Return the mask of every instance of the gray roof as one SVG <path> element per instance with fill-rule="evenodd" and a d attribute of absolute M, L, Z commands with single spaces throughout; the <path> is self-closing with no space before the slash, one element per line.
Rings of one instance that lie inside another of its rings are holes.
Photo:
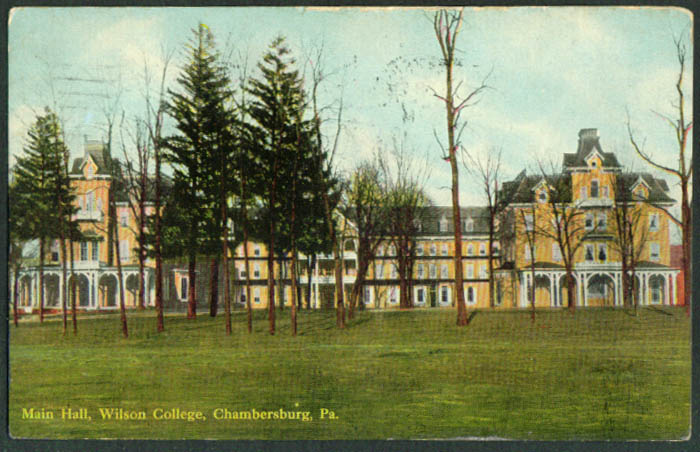
<path fill-rule="evenodd" d="M 610 152 L 604 152 L 600 145 L 598 133 L 597 129 L 581 129 L 579 133 L 579 138 L 578 147 L 576 153 L 564 153 L 563 164 L 564 168 L 587 166 L 585 160 L 594 149 L 602 156 L 602 167 L 621 167 L 614 153 Z"/>
<path fill-rule="evenodd" d="M 89 156 L 93 160 L 97 167 L 96 175 L 111 175 L 110 168 L 111 170 L 112 159 L 106 145 L 100 141 L 88 140 L 85 144 L 85 153 L 84 157 L 74 159 L 71 174 L 82 174 L 81 168 L 85 160 Z"/>
<path fill-rule="evenodd" d="M 658 202 L 658 203 L 669 202 L 674 202 L 674 200 L 667 195 L 669 188 L 665 180 L 656 178 L 652 174 L 641 172 L 631 172 L 629 173 L 620 174 L 616 177 L 623 179 L 626 187 L 630 189 L 636 184 L 639 179 L 643 180 L 645 184 L 649 187 L 649 194 L 646 200 L 651 203 Z"/>
<path fill-rule="evenodd" d="M 422 227 L 419 234 L 424 235 L 454 236 L 453 213 L 453 208 L 446 206 L 432 206 L 423 208 L 418 216 L 420 217 Z M 488 234 L 488 213 L 487 208 L 471 206 L 472 207 L 462 207 L 460 211 L 462 222 L 472 219 L 474 222 L 474 227 L 473 231 L 467 232 L 462 227 L 462 235 L 481 234 Z M 443 231 L 439 231 L 439 223 L 443 218 L 447 220 L 447 228 Z"/>
<path fill-rule="evenodd" d="M 502 201 L 506 203 L 530 203 L 535 201 L 534 196 L 535 196 L 534 189 L 538 184 L 544 180 L 550 183 L 554 183 L 558 187 L 566 188 L 563 194 L 566 197 L 559 202 L 571 202 L 571 177 L 569 174 L 553 175 L 540 175 L 528 176 L 524 170 L 512 181 L 503 183 L 499 196 Z"/>

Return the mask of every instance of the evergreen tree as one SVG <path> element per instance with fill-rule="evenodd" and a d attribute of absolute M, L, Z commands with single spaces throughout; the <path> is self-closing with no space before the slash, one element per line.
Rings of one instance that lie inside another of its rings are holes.
<path fill-rule="evenodd" d="M 274 290 L 274 254 L 290 246 L 285 240 L 276 243 L 277 238 L 285 238 L 290 236 L 278 237 L 283 224 L 288 228 L 289 217 L 285 215 L 290 205 L 284 198 L 293 190 L 295 155 L 299 139 L 298 128 L 304 105 L 304 96 L 301 79 L 297 71 L 290 67 L 295 63 L 282 37 L 278 37 L 270 44 L 269 49 L 258 66 L 263 78 L 249 80 L 247 89 L 252 98 L 248 111 L 258 138 L 255 143 L 253 151 L 256 158 L 256 180 L 248 182 L 254 192 L 258 194 L 262 204 L 258 214 L 261 227 L 256 234 L 267 243 L 268 253 L 268 314 L 271 334 L 275 333 Z"/>
<path fill-rule="evenodd" d="M 188 318 L 196 318 L 195 269 L 198 251 L 207 244 L 205 231 L 212 231 L 211 221 L 216 218 L 211 212 L 212 169 L 220 146 L 219 131 L 224 120 L 221 115 L 225 110 L 224 104 L 228 95 L 228 79 L 223 68 L 219 63 L 212 34 L 206 25 L 200 23 L 188 45 L 189 61 L 183 68 L 178 80 L 180 91 L 168 91 L 171 97 L 167 112 L 175 119 L 178 133 L 165 139 L 163 156 L 171 165 L 173 169 L 175 191 L 178 196 L 170 199 L 179 204 L 180 216 L 174 219 L 184 234 L 184 251 L 188 258 L 189 283 L 188 294 Z"/>
<path fill-rule="evenodd" d="M 57 115 L 47 107 L 42 115 L 38 115 L 35 122 L 28 132 L 28 139 L 23 156 L 18 158 L 15 170 L 14 190 L 15 189 L 13 202 L 24 207 L 23 212 L 15 214 L 24 216 L 22 223 L 27 238 L 37 239 L 39 243 L 39 310 L 40 322 L 43 322 L 44 309 L 44 262 L 46 246 L 50 240 L 61 234 L 66 216 L 72 213 L 71 207 L 72 197 L 68 181 L 63 169 L 66 149 L 61 138 L 60 127 Z"/>

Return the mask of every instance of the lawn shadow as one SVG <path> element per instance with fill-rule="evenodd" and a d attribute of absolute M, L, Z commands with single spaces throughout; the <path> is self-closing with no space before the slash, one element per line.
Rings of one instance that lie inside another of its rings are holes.
<path fill-rule="evenodd" d="M 477 310 L 473 310 L 469 315 L 467 319 L 467 324 L 471 324 L 472 321 L 475 316 L 476 316 L 478 312 Z"/>
<path fill-rule="evenodd" d="M 647 306 L 648 310 L 659 313 L 664 314 L 669 316 L 673 316 L 674 314 L 665 310 L 659 308 L 654 306 Z"/>

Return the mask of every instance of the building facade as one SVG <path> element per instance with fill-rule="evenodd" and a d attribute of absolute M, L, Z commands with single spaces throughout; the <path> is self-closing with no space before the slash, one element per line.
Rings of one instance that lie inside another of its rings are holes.
<path fill-rule="evenodd" d="M 621 180 L 635 196 L 631 206 L 636 218 L 635 273 L 633 277 L 639 305 L 677 305 L 679 271 L 671 262 L 670 221 L 663 210 L 674 205 L 665 182 L 649 174 L 625 172 L 614 154 L 603 151 L 596 129 L 581 129 L 576 152 L 564 154 L 561 173 L 527 175 L 524 171 L 513 180 L 505 183 L 499 193 L 504 208 L 496 223 L 498 231 L 490 254 L 487 208 L 475 206 L 461 208 L 464 299 L 468 308 L 489 309 L 525 308 L 531 306 L 533 285 L 536 308 L 568 306 L 562 250 L 555 236 L 557 212 L 571 212 L 573 252 L 574 303 L 578 306 L 622 306 L 622 270 L 615 217 Z M 89 240 L 74 245 L 78 308 L 89 310 L 118 308 L 119 292 L 116 265 L 107 212 L 110 190 L 115 194 L 126 307 L 136 307 L 138 288 L 138 264 L 136 242 L 137 219 L 126 195 L 114 182 L 113 160 L 103 144 L 86 140 L 84 156 L 74 160 L 70 179 L 76 190 L 77 222 Z M 407 285 L 414 307 L 446 308 L 455 306 L 454 239 L 451 207 L 425 207 L 416 218 L 412 272 Z M 401 289 L 395 245 L 388 239 L 378 246 L 359 300 L 368 309 L 398 309 Z M 314 309 L 335 307 L 334 256 L 320 254 L 315 257 L 300 255 L 299 303 Z M 263 243 L 249 242 L 248 249 L 252 308 L 268 308 L 267 249 Z M 188 272 L 185 265 L 169 262 L 164 267 L 164 297 L 167 310 L 185 310 L 187 305 Z M 61 308 L 60 289 L 63 284 L 57 240 L 47 250 L 45 273 L 45 308 Z M 343 219 L 345 234 L 342 240 L 342 278 L 347 302 L 357 275 L 357 245 L 351 224 Z M 230 249 L 233 309 L 246 306 L 246 278 L 243 243 Z M 39 270 L 34 264 L 20 272 L 19 307 L 27 312 L 38 307 Z M 276 256 L 274 267 L 276 304 L 291 305 L 290 256 Z M 196 289 L 198 310 L 209 305 L 209 261 L 198 259 Z M 154 305 L 153 261 L 146 260 L 146 306 Z M 493 301 L 489 291 L 489 259 L 494 265 Z M 549 198 L 556 191 L 560 198 L 554 207 Z M 147 214 L 153 214 L 153 204 L 147 205 Z M 218 293 L 223 294 L 221 277 Z"/>

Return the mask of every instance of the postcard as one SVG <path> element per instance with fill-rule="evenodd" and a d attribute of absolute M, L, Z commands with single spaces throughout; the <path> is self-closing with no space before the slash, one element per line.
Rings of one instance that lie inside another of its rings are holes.
<path fill-rule="evenodd" d="M 20 7 L 11 10 L 9 24 L 8 170 L 9 204 L 9 435 L 15 439 L 408 440 L 688 440 L 691 416 L 690 274 L 693 94 L 693 14 L 676 7 L 353 8 L 251 7 L 161 8 Z"/>

